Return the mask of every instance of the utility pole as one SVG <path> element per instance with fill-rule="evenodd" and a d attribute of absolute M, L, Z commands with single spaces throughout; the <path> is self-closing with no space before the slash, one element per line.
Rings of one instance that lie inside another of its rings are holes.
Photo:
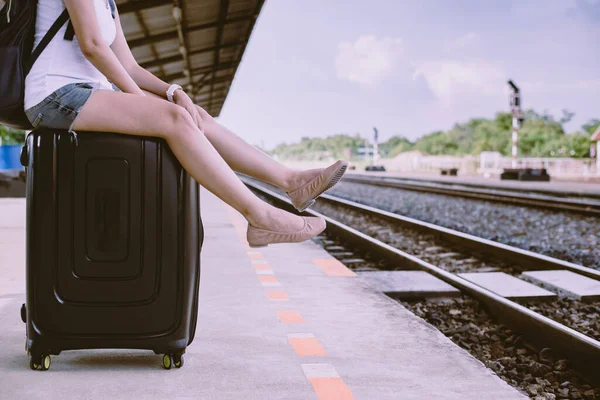
<path fill-rule="evenodd" d="M 509 102 L 513 118 L 512 119 L 512 168 L 517 168 L 518 144 L 518 129 L 520 128 L 520 124 L 522 120 L 521 100 L 521 96 L 519 88 L 515 84 L 512 80 L 509 80 L 508 83 L 511 89 L 510 97 Z"/>
<path fill-rule="evenodd" d="M 596 159 L 596 174 L 600 175 L 600 125 L 592 135 L 591 140 L 593 144 L 594 140 L 596 143 L 596 150 L 594 153 L 594 155 Z"/>
<path fill-rule="evenodd" d="M 380 158 L 378 148 L 378 131 L 376 127 L 373 127 L 374 135 L 373 157 L 373 165 L 377 164 Z"/>

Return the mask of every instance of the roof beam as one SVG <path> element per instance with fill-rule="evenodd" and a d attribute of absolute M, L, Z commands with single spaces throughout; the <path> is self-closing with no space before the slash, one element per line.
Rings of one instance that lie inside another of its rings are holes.
<path fill-rule="evenodd" d="M 203 75 L 199 80 L 194 83 L 194 88 L 193 93 L 199 93 L 200 91 L 204 86 L 206 81 L 210 75 L 210 73 L 208 72 L 204 74 Z"/>
<path fill-rule="evenodd" d="M 199 68 L 192 71 L 192 75 L 198 75 L 207 73 L 216 72 L 237 67 L 239 60 L 235 60 L 230 62 L 222 63 L 214 70 L 212 65 Z M 178 72 L 173 74 L 159 77 L 166 82 L 169 82 L 177 79 L 181 79 L 186 77 L 183 72 Z"/>
<path fill-rule="evenodd" d="M 239 57 L 237 61 L 237 65 L 234 69 L 231 80 L 226 84 L 223 96 L 223 102 L 215 104 L 215 109 L 212 115 L 217 117 L 222 109 L 224 102 L 228 95 L 234 77 L 237 72 L 237 68 L 238 68 L 249 41 L 252 32 L 254 28 L 254 26 L 264 4 L 265 0 L 258 0 L 255 8 L 254 13 L 251 17 L 251 23 L 249 23 L 248 30 L 245 36 L 245 42 L 241 49 Z"/>
<path fill-rule="evenodd" d="M 130 1 L 117 5 L 119 13 L 120 14 L 130 13 L 156 7 L 172 4 L 172 0 L 152 0 L 134 1 Z"/>
<path fill-rule="evenodd" d="M 162 33 L 128 41 L 130 48 L 140 47 L 151 43 L 174 39 L 178 39 L 178 33 L 176 29 Z M 184 29 L 184 33 L 187 34 L 193 32 L 218 27 L 220 22 L 216 21 L 208 23 L 201 24 Z M 239 17 L 231 18 L 224 21 L 224 24 L 228 24 L 253 20 L 255 16 L 241 16 Z"/>
<path fill-rule="evenodd" d="M 184 58 L 180 53 L 175 55 L 141 63 L 140 66 L 146 69 L 180 61 Z M 189 52 L 189 56 L 191 56 L 215 51 L 227 48 L 239 46 L 243 45 L 246 42 L 242 41 L 237 41 L 225 44 L 219 46 L 213 46 L 200 49 Z"/>
<path fill-rule="evenodd" d="M 225 19 L 226 19 L 229 6 L 229 0 L 220 0 L 219 23 L 215 37 L 215 42 L 217 46 L 221 45 L 223 39 L 224 23 Z M 209 107 L 212 107 L 213 103 L 213 96 L 216 73 L 217 68 L 219 68 L 220 60 L 220 52 L 215 50 L 213 61 L 213 68 L 209 103 Z"/>
<path fill-rule="evenodd" d="M 216 85 L 218 84 L 225 83 L 232 79 L 233 77 L 233 75 L 228 74 L 228 75 L 215 78 L 214 84 Z M 196 93 L 196 97 L 198 95 L 208 95 L 212 92 L 210 91 L 206 91 L 208 92 L 204 92 L 200 93 L 201 92 Z M 216 90 L 220 90 L 222 89 L 218 89 Z"/>

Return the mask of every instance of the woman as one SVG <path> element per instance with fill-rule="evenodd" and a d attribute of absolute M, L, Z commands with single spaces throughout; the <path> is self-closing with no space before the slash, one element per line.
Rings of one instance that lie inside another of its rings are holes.
<path fill-rule="evenodd" d="M 271 206 L 257 198 L 235 175 L 234 170 L 267 182 L 286 190 L 296 208 L 301 211 L 311 206 L 315 198 L 339 181 L 348 164 L 342 160 L 325 169 L 295 171 L 287 168 L 250 145 L 214 120 L 205 110 L 195 104 L 180 87 L 164 82 L 139 66 L 131 53 L 123 33 L 114 0 L 38 0 L 35 46 L 66 7 L 75 33 L 75 40 L 64 40 L 66 24 L 57 34 L 34 65 L 26 79 L 25 96 L 25 111 L 34 127 L 87 131 L 110 132 L 164 138 L 184 168 L 203 186 L 240 212 L 248 221 L 247 239 L 251 246 L 263 246 L 273 243 L 305 241 L 326 229 L 323 218 L 297 216 Z"/>

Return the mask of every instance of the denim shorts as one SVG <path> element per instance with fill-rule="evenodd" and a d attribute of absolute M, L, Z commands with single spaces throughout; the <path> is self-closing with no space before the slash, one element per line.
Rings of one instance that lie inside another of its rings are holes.
<path fill-rule="evenodd" d="M 94 92 L 99 89 L 99 84 L 94 82 L 82 82 L 68 84 L 60 88 L 51 94 L 38 104 L 26 110 L 25 113 L 34 128 L 47 128 L 65 130 L 71 132 L 74 123 L 81 110 Z M 113 90 L 119 91 L 119 89 L 113 84 Z"/>

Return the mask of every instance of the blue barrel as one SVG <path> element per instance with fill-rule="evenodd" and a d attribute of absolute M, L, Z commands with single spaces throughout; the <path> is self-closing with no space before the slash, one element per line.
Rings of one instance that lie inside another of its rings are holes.
<path fill-rule="evenodd" d="M 0 147 L 0 170 L 14 170 L 23 168 L 20 162 L 20 154 L 22 145 L 5 145 Z"/>

